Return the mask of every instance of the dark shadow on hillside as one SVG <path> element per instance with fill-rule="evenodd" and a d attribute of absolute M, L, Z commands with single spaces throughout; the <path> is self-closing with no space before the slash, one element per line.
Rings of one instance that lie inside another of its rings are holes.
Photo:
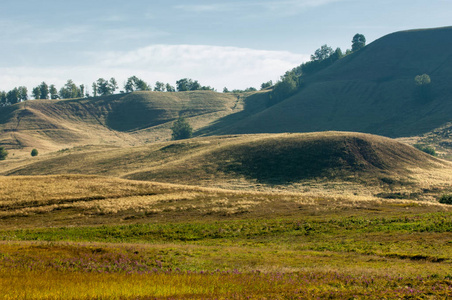
<path fill-rule="evenodd" d="M 220 153 L 222 163 L 218 166 L 220 170 L 226 173 L 233 173 L 237 175 L 242 175 L 249 179 L 257 179 L 260 183 L 277 185 L 324 177 L 330 178 L 343 179 L 352 175 L 357 175 L 364 171 L 369 172 L 376 172 L 385 170 L 387 166 L 374 150 L 369 142 L 358 138 L 351 138 L 340 140 L 335 140 L 283 143 L 274 142 L 259 146 L 248 145 L 232 150 L 233 154 Z"/>
<path fill-rule="evenodd" d="M 163 109 L 152 108 L 145 102 L 132 99 L 133 100 L 123 101 L 112 103 L 112 111 L 108 115 L 106 119 L 106 125 L 110 128 L 117 131 L 126 132 L 159 125 L 167 122 L 168 112 Z"/>
<path fill-rule="evenodd" d="M 218 120 L 209 126 L 201 129 L 195 132 L 193 136 L 214 135 L 219 135 L 227 133 L 227 128 L 244 119 L 263 110 L 267 109 L 268 98 L 269 96 L 269 92 L 265 93 L 256 93 L 246 97 L 243 101 L 244 101 L 244 109 L 237 113 L 229 115 Z M 242 94 L 237 97 L 244 97 Z M 238 101 L 242 101 L 240 98 Z"/>

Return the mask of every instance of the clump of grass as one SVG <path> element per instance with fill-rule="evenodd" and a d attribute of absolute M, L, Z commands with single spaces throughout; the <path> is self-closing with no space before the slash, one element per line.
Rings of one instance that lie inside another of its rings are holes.
<path fill-rule="evenodd" d="M 438 201 L 443 204 L 450 204 L 448 205 L 452 204 L 452 194 L 445 194 L 441 196 Z"/>

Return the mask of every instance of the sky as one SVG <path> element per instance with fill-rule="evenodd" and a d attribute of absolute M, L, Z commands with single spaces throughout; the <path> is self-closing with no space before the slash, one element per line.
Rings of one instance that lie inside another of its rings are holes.
<path fill-rule="evenodd" d="M 31 89 L 44 81 L 59 88 L 69 79 L 89 87 L 99 78 L 116 78 L 121 88 L 128 77 L 137 76 L 153 86 L 158 81 L 173 84 L 181 78 L 191 78 L 220 91 L 225 87 L 231 89 L 259 88 L 262 83 L 271 80 L 276 81 L 287 71 L 308 60 L 314 51 L 325 44 L 334 48 L 340 47 L 344 51 L 350 48 L 352 37 L 357 33 L 364 34 L 368 43 L 390 33 L 403 30 L 452 26 L 452 0 L 442 0 L 239 0 L 224 1 L 210 0 L 126 0 L 0 0 L 0 90 L 7 91 L 18 86 L 26 86 L 31 94 Z"/>

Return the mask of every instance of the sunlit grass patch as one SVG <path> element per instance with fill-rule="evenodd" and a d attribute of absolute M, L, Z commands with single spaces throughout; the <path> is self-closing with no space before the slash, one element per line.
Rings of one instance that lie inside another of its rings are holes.
<path fill-rule="evenodd" d="M 355 276 L 333 272 L 315 272 L 286 274 L 282 273 L 263 274 L 257 271 L 252 273 L 228 272 L 158 272 L 147 274 L 125 274 L 121 273 L 107 274 L 84 273 L 36 272 L 30 271 L 13 271 L 8 274 L 0 273 L 0 285 L 3 299 L 23 299 L 27 298 L 38 299 L 121 299 L 232 299 L 313 299 L 321 298 L 340 299 L 352 298 L 359 299 L 390 299 L 435 297 L 446 297 L 452 294 L 452 283 L 449 278 L 421 277 L 412 278 L 408 277 L 377 276 Z"/>

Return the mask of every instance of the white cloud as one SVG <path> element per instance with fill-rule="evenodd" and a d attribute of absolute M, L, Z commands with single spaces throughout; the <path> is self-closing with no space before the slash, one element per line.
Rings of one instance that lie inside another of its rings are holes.
<path fill-rule="evenodd" d="M 210 12 L 240 11 L 246 14 L 250 13 L 254 15 L 256 9 L 263 9 L 268 12 L 270 12 L 274 15 L 276 14 L 280 15 L 295 14 L 310 8 L 327 5 L 335 2 L 346 1 L 348 0 L 288 0 L 284 1 L 267 1 L 245 2 L 221 3 L 215 3 L 204 5 L 178 5 L 173 8 L 193 12 L 199 13 Z"/>
<path fill-rule="evenodd" d="M 285 51 L 268 51 L 243 48 L 200 45 L 154 45 L 132 51 L 124 52 L 91 53 L 91 63 L 84 66 L 56 66 L 45 68 L 0 68 L 0 90 L 8 90 L 20 85 L 26 85 L 30 89 L 43 81 L 55 84 L 59 89 L 68 79 L 72 79 L 78 84 L 86 84 L 90 87 L 92 82 L 101 77 L 106 78 L 115 77 L 121 86 L 128 77 L 135 75 L 153 85 L 156 81 L 162 81 L 174 84 L 178 80 L 185 77 L 197 80 L 204 85 L 210 85 L 220 91 L 226 86 L 230 89 L 242 89 L 252 86 L 258 88 L 262 82 L 270 80 L 275 81 L 288 70 L 299 65 L 309 59 L 309 55 L 297 54 Z"/>

